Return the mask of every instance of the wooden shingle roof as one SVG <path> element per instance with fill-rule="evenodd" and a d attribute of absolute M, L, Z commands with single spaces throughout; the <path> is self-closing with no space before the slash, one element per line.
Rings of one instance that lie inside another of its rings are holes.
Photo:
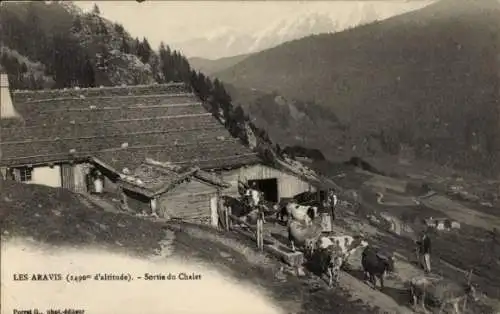
<path fill-rule="evenodd" d="M 160 161 L 205 168 L 223 168 L 260 162 L 257 155 L 228 133 L 225 127 L 208 112 L 197 97 L 182 83 L 142 86 L 35 91 L 16 91 L 12 92 L 14 106 L 21 116 L 22 120 L 2 120 L 0 145 L 1 153 L 0 166 L 16 166 L 63 162 L 94 157 L 119 172 L 124 168 L 135 169 L 148 158 Z"/>
<path fill-rule="evenodd" d="M 197 167 L 184 167 L 178 166 L 168 167 L 160 166 L 147 162 L 142 164 L 131 173 L 127 175 L 122 174 L 118 184 L 122 187 L 148 197 L 152 197 L 169 191 L 185 180 L 193 177 L 201 181 L 211 185 L 226 188 L 230 186 L 229 184 L 223 181 L 212 174 L 204 171 Z"/>

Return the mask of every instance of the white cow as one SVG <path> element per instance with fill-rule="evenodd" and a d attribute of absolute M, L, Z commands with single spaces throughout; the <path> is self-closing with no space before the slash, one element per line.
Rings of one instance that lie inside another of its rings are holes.
<path fill-rule="evenodd" d="M 312 254 L 314 250 L 314 247 L 321 235 L 322 230 L 320 225 L 310 223 L 308 224 L 292 219 L 288 221 L 288 238 L 290 242 L 292 250 L 294 253 L 296 249 L 295 244 L 297 244 L 305 248 L 307 253 Z"/>
<path fill-rule="evenodd" d="M 255 207 L 259 205 L 261 200 L 262 194 L 262 192 L 257 191 L 259 190 L 251 189 L 252 188 L 245 190 L 245 196 L 249 197 L 250 202 L 250 206 L 251 206 Z"/>
<path fill-rule="evenodd" d="M 304 222 L 307 224 L 311 224 L 313 218 L 317 216 L 318 207 L 314 206 L 308 206 L 300 205 L 296 203 L 288 203 L 285 208 L 288 217 L 298 221 Z"/>
<path fill-rule="evenodd" d="M 318 240 L 317 245 L 318 248 L 327 248 L 331 246 L 335 246 L 339 248 L 342 255 L 345 263 L 349 257 L 356 251 L 361 248 L 368 246 L 368 242 L 364 240 L 359 236 L 354 237 L 347 235 L 343 235 L 341 236 L 331 236 L 327 237 L 323 236 Z"/>

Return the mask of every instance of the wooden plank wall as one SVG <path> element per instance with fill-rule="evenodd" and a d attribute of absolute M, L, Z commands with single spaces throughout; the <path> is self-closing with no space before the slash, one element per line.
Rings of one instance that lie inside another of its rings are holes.
<path fill-rule="evenodd" d="M 127 201 L 128 208 L 136 212 L 140 213 L 144 211 L 149 214 L 151 214 L 151 210 L 150 201 L 147 197 L 144 196 L 131 191 L 125 190 L 124 189 L 124 194 L 125 194 Z"/>
<path fill-rule="evenodd" d="M 270 167 L 263 165 L 255 165 L 247 167 L 243 167 L 233 170 L 221 172 L 223 180 L 231 184 L 231 188 L 225 191 L 224 194 L 234 196 L 238 196 L 238 179 L 244 181 L 249 180 L 270 179 L 274 178 L 277 179 L 278 185 L 278 198 L 285 198 L 292 197 L 306 191 L 315 191 L 315 188 L 307 182 L 297 177 Z"/>
<path fill-rule="evenodd" d="M 75 190 L 74 166 L 70 164 L 61 164 L 61 185 L 62 187 L 70 190 L 73 191 Z"/>
<path fill-rule="evenodd" d="M 110 193 L 117 194 L 119 193 L 119 188 L 115 181 L 113 179 L 106 176 L 104 176 L 104 185 L 103 190 Z"/>
<path fill-rule="evenodd" d="M 84 193 L 88 192 L 87 187 L 87 182 L 88 164 L 77 164 L 73 166 L 74 186 L 74 192 L 80 193 Z"/>
<path fill-rule="evenodd" d="M 193 178 L 191 181 L 183 183 L 167 193 L 164 194 L 159 197 L 158 207 L 159 215 L 163 217 L 172 217 L 181 218 L 190 221 L 200 222 L 210 224 L 211 219 L 210 198 L 215 195 L 217 195 L 217 188 L 213 186 Z"/>

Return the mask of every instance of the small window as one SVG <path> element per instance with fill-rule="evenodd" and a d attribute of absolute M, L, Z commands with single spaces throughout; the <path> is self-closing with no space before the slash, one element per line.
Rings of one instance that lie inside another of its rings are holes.
<path fill-rule="evenodd" d="M 32 169 L 30 168 L 21 168 L 20 171 L 20 181 L 23 182 L 28 182 L 32 181 Z"/>

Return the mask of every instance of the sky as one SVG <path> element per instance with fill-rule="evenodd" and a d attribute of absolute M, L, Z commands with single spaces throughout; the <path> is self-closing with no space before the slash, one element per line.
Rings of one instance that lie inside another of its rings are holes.
<path fill-rule="evenodd" d="M 283 18 L 296 16 L 308 11 L 328 11 L 347 12 L 362 1 L 146 1 L 140 4 L 135 1 L 97 1 L 102 16 L 116 22 L 120 22 L 134 36 L 142 37 L 146 36 L 151 44 L 158 46 L 160 42 L 170 43 L 208 36 L 212 33 L 227 29 L 243 33 L 256 32 L 265 28 L 271 23 Z M 388 1 L 366 1 L 376 4 L 377 11 L 382 10 L 388 12 L 397 10 L 402 7 L 422 6 L 420 1 L 392 0 Z M 94 1 L 74 1 L 76 5 L 85 10 L 89 10 L 94 6 Z"/>

